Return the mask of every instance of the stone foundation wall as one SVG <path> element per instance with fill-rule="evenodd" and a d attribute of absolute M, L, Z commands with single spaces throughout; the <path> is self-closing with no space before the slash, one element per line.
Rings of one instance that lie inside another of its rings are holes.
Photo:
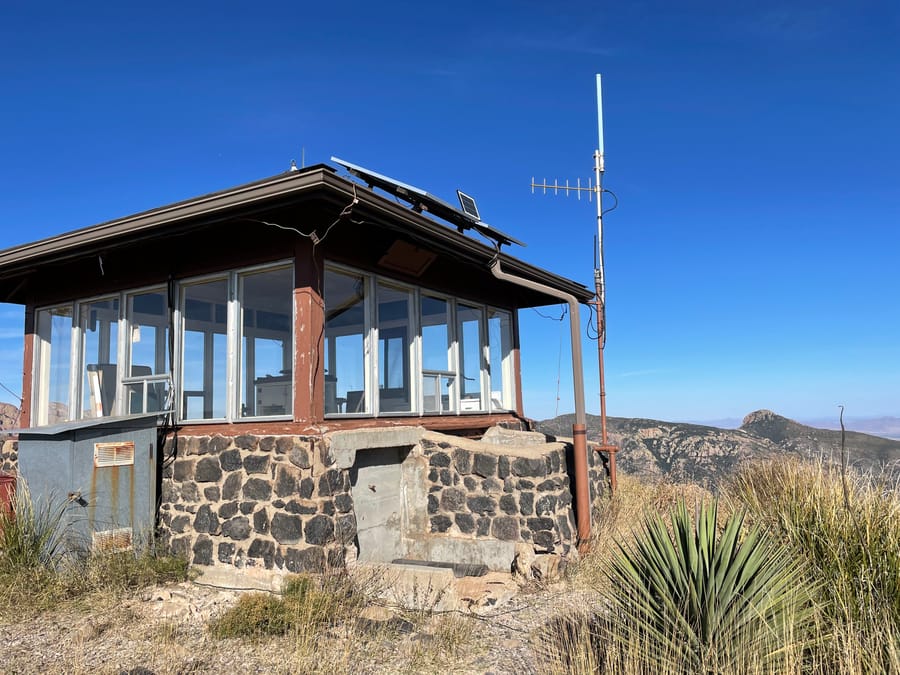
<path fill-rule="evenodd" d="M 17 473 L 18 467 L 18 441 L 8 439 L 1 442 L 0 447 L 0 472 L 11 473 Z"/>
<path fill-rule="evenodd" d="M 567 446 L 561 443 L 534 445 L 531 453 L 507 454 L 506 448 L 484 444 L 477 450 L 462 447 L 447 441 L 424 438 L 421 443 L 422 451 L 428 460 L 428 509 L 431 533 L 457 537 L 488 538 L 531 544 L 538 553 L 567 554 L 574 545 L 575 524 L 566 457 Z"/>
<path fill-rule="evenodd" d="M 234 437 L 178 437 L 176 448 L 171 438 L 165 443 L 164 456 L 168 458 L 163 471 L 158 535 L 173 553 L 184 556 L 193 564 L 276 569 L 292 572 L 320 571 L 343 564 L 345 543 L 354 541 L 356 525 L 347 472 L 334 468 L 321 439 L 314 437 L 241 435 Z"/>

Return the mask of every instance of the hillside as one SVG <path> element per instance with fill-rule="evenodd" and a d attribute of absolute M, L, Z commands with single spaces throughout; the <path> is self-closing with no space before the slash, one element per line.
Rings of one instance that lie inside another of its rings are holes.
<path fill-rule="evenodd" d="M 18 408 L 14 405 L 0 401 L 0 430 L 11 429 L 17 428 L 18 424 L 19 412 Z"/>
<path fill-rule="evenodd" d="M 806 426 L 765 409 L 748 414 L 739 429 L 726 429 L 710 426 L 636 418 L 608 417 L 608 434 L 611 443 L 619 447 L 618 470 L 646 478 L 659 478 L 664 476 L 677 481 L 693 481 L 715 484 L 746 460 L 781 456 L 785 454 L 840 460 L 840 432 Z M 857 432 L 847 432 L 845 444 L 852 465 L 864 471 L 885 469 L 900 475 L 900 442 Z M 574 414 L 538 422 L 538 429 L 550 435 L 570 436 Z M 600 441 L 600 417 L 588 415 L 588 439 L 594 441 Z"/>

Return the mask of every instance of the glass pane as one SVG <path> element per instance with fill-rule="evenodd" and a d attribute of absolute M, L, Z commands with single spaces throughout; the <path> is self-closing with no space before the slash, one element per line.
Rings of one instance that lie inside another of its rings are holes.
<path fill-rule="evenodd" d="M 133 378 L 167 374 L 169 370 L 169 324 L 167 295 L 164 290 L 160 290 L 133 295 L 128 299 L 127 320 L 130 333 L 128 342 L 129 354 L 129 370 L 127 376 Z M 168 396 L 169 383 L 163 381 L 132 383 L 125 385 L 125 406 L 128 413 L 158 412 L 165 409 Z"/>
<path fill-rule="evenodd" d="M 183 314 L 184 318 L 183 359 L 182 414 L 187 419 L 224 418 L 226 413 L 227 341 L 227 280 L 223 279 L 184 287 Z"/>
<path fill-rule="evenodd" d="M 241 279 L 242 294 L 241 299 L 242 324 L 241 417 L 292 414 L 292 315 L 293 275 L 291 267 L 243 275 Z"/>
<path fill-rule="evenodd" d="M 72 327 L 73 313 L 70 306 L 39 311 L 37 322 L 40 347 L 37 371 L 35 377 L 37 409 L 35 421 L 39 424 L 52 424 L 69 419 L 71 372 Z"/>
<path fill-rule="evenodd" d="M 482 353 L 481 332 L 482 312 L 480 308 L 459 304 L 457 312 L 459 328 L 459 350 L 461 383 L 460 384 L 460 411 L 482 410 L 486 407 L 482 404 Z"/>
<path fill-rule="evenodd" d="M 113 415 L 116 399 L 119 300 L 115 298 L 81 305 L 81 325 L 83 340 L 82 417 L 89 418 Z"/>
<path fill-rule="evenodd" d="M 324 357 L 325 361 L 325 413 L 364 413 L 368 412 L 365 393 L 365 337 L 366 333 L 365 310 L 365 283 L 362 276 L 326 269 L 324 289 L 325 313 Z"/>
<path fill-rule="evenodd" d="M 448 304 L 446 300 L 431 297 L 423 295 L 421 299 L 422 333 L 422 369 L 427 370 L 447 371 L 451 369 L 450 356 L 450 336 L 448 322 Z"/>
<path fill-rule="evenodd" d="M 410 385 L 410 363 L 411 331 L 410 318 L 411 292 L 379 284 L 377 292 L 378 311 L 379 409 L 381 413 L 400 412 L 412 411 Z"/>
<path fill-rule="evenodd" d="M 509 313 L 497 310 L 489 309 L 488 314 L 490 383 L 490 410 L 506 410 L 514 408 L 512 393 L 512 382 L 511 345 L 512 338 L 511 325 L 511 317 Z"/>

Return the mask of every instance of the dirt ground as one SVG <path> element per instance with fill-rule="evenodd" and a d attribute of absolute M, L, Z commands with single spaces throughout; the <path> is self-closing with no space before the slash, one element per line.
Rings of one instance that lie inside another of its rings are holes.
<path fill-rule="evenodd" d="M 198 673 L 463 673 L 522 674 L 548 672 L 548 663 L 540 657 L 539 627 L 556 615 L 584 610 L 596 600 L 588 594 L 575 592 L 561 584 L 523 588 L 509 600 L 478 615 L 461 612 L 432 613 L 404 611 L 376 605 L 368 608 L 354 622 L 328 628 L 314 635 L 293 635 L 252 640 L 212 638 L 207 622 L 235 602 L 241 592 L 190 582 L 146 589 L 124 599 L 101 598 L 88 603 L 30 617 L 0 616 L 0 673 L 110 673 L 136 675 Z"/>

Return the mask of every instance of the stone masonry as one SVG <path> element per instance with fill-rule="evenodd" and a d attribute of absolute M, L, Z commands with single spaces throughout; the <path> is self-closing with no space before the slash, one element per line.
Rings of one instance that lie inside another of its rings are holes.
<path fill-rule="evenodd" d="M 18 468 L 18 440 L 6 439 L 0 445 L 0 473 L 16 473 Z"/>
<path fill-rule="evenodd" d="M 230 437 L 218 436 L 178 437 L 177 450 L 170 438 L 166 443 L 164 456 L 173 458 L 164 467 L 159 522 L 159 535 L 173 553 L 184 556 L 197 565 L 224 565 L 238 568 L 259 567 L 295 572 L 320 571 L 343 564 L 344 544 L 354 540 L 356 523 L 349 491 L 348 472 L 334 469 L 319 437 L 241 435 Z"/>

